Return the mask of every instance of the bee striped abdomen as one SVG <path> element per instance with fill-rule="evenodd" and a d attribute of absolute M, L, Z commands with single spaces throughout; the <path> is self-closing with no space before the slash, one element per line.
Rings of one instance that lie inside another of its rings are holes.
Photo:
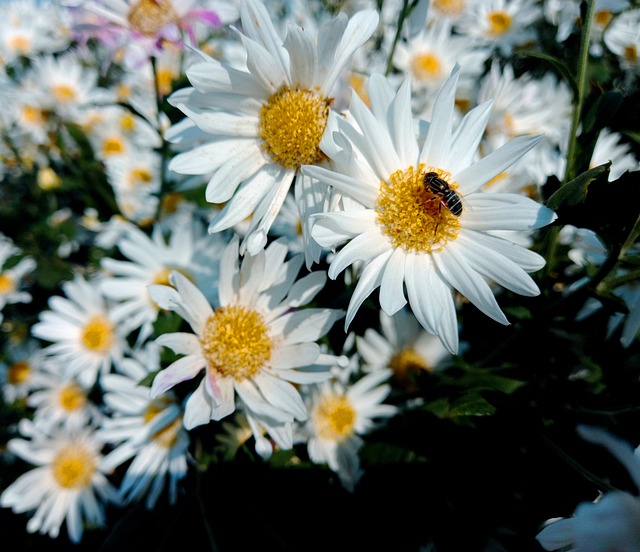
<path fill-rule="evenodd" d="M 463 208 L 462 202 L 459 195 L 452 189 L 447 181 L 443 179 L 435 172 L 427 172 L 424 177 L 423 181 L 426 189 L 439 198 L 440 204 L 446 208 L 451 214 L 457 217 L 461 215 Z"/>

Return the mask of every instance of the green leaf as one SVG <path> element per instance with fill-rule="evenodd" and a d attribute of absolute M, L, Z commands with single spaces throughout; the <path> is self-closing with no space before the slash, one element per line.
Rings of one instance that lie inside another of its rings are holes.
<path fill-rule="evenodd" d="M 418 454 L 414 451 L 388 442 L 368 442 L 361 450 L 360 455 L 361 459 L 371 465 L 380 464 L 393 464 L 406 463 L 425 462 L 426 458 Z"/>
<path fill-rule="evenodd" d="M 640 132 L 634 131 L 622 130 L 621 133 L 622 134 L 639 144 L 640 144 Z"/>
<path fill-rule="evenodd" d="M 485 399 L 477 393 L 470 393 L 453 402 L 449 411 L 449 417 L 472 416 L 489 416 L 494 414 L 496 409 Z"/>
<path fill-rule="evenodd" d="M 565 206 L 574 207 L 585 203 L 589 190 L 590 185 L 596 181 L 608 177 L 611 161 L 584 172 L 574 179 L 566 183 L 550 196 L 545 205 L 556 212 Z"/>

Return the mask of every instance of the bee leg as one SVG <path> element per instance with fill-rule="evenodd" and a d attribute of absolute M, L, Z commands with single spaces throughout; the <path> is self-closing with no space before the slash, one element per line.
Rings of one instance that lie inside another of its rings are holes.
<path fill-rule="evenodd" d="M 442 204 L 440 201 L 438 204 L 438 217 L 434 231 L 434 236 L 436 235 L 439 224 L 441 213 Z"/>

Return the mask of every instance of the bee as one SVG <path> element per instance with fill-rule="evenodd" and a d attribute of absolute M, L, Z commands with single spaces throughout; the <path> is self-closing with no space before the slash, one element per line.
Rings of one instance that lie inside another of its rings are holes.
<path fill-rule="evenodd" d="M 439 177 L 438 173 L 434 172 L 428 172 L 424 175 L 423 182 L 426 190 L 438 197 L 440 202 L 439 209 L 443 206 L 453 215 L 457 217 L 461 215 L 463 208 L 462 202 L 460 197 L 450 186 L 447 181 Z"/>

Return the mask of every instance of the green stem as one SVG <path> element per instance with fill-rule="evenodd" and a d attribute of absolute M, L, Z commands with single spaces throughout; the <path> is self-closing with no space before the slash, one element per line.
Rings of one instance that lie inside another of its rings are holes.
<path fill-rule="evenodd" d="M 600 478 L 591 472 L 569 455 L 559 446 L 543 434 L 542 439 L 546 446 L 553 450 L 559 457 L 577 471 L 587 480 L 593 483 L 602 491 L 612 492 L 618 490 L 618 489 Z"/>
<path fill-rule="evenodd" d="M 385 75 L 389 75 L 391 71 L 393 64 L 393 59 L 396 47 L 401 35 L 404 22 L 408 14 L 409 10 L 408 4 L 408 0 L 403 0 L 403 5 L 398 17 L 398 21 L 397 26 L 396 33 L 389 55 Z"/>
<path fill-rule="evenodd" d="M 585 19 L 582 31 L 577 70 L 577 79 L 578 95 L 574 106 L 571 130 L 569 136 L 565 174 L 563 184 L 573 180 L 576 176 L 576 165 L 578 146 L 577 139 L 587 83 L 587 70 L 589 51 L 589 42 L 595 4 L 595 0 L 587 0 L 587 5 Z M 555 254 L 559 232 L 559 228 L 553 226 L 549 231 L 546 242 L 546 253 L 545 257 L 547 261 L 544 276 L 550 275 L 555 265 Z"/>
<path fill-rule="evenodd" d="M 583 24 L 580 46 L 577 75 L 578 97 L 573 112 L 573 117 L 567 153 L 567 159 L 564 183 L 568 182 L 576 177 L 577 141 L 577 137 L 585 94 L 585 90 L 587 86 L 587 69 L 589 53 L 589 44 L 590 34 L 595 6 L 595 0 L 587 0 L 587 4 L 586 13 Z"/>
<path fill-rule="evenodd" d="M 164 137 L 162 129 L 162 120 L 163 96 L 160 90 L 158 79 L 157 66 L 156 57 L 150 57 L 152 69 L 154 89 L 156 104 L 156 128 L 161 140 L 161 146 L 159 150 L 160 156 L 160 172 L 159 176 L 160 182 L 160 190 L 158 194 L 158 202 L 155 219 L 159 220 L 162 209 L 162 199 L 167 191 L 168 184 L 166 180 L 166 163 L 168 155 L 168 145 Z"/>

